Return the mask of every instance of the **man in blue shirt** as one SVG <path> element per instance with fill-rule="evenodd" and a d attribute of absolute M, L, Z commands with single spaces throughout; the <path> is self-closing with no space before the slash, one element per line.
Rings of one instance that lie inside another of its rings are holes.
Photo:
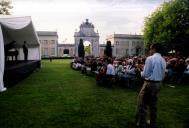
<path fill-rule="evenodd" d="M 139 128 L 146 128 L 146 122 L 147 106 L 149 106 L 150 110 L 150 120 L 148 123 L 150 124 L 150 128 L 157 128 L 156 124 L 157 112 L 157 104 L 158 94 L 160 90 L 160 86 L 161 82 L 164 78 L 165 75 L 166 63 L 165 59 L 161 56 L 160 51 L 162 50 L 159 43 L 158 45 L 157 43 L 150 46 L 150 52 L 152 55 L 147 58 L 145 62 L 144 70 L 145 71 L 141 72 L 141 75 L 144 79 L 144 83 L 142 88 L 138 96 L 138 102 L 136 120 L 137 126 L 139 126 Z"/>

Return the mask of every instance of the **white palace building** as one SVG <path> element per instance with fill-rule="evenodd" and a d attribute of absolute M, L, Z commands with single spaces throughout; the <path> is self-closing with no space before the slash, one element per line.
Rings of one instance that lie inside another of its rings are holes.
<path fill-rule="evenodd" d="M 99 33 L 94 31 L 94 25 L 88 21 L 88 19 L 87 18 L 85 22 L 84 22 L 80 25 L 80 29 L 79 31 L 74 33 L 74 40 L 75 42 L 71 44 L 58 44 L 58 35 L 56 31 L 43 31 L 37 32 L 41 45 L 41 53 L 42 57 L 46 57 L 50 56 L 57 57 L 61 57 L 65 56 L 65 54 L 72 57 L 78 55 L 78 46 L 81 39 L 85 45 L 86 42 L 90 43 L 89 44 L 90 52 L 91 53 L 86 55 L 92 55 L 96 57 L 104 55 L 104 51 L 106 44 L 103 44 L 99 42 L 99 37 L 100 39 Z M 143 36 L 141 35 L 121 34 L 113 34 L 107 36 L 106 41 L 111 41 L 112 46 L 113 56 L 117 57 L 130 56 L 140 55 L 144 55 L 144 47 Z"/>

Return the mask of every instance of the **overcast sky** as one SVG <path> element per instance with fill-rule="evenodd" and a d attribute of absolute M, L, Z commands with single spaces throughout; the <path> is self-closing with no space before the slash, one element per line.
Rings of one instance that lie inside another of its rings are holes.
<path fill-rule="evenodd" d="M 143 27 L 144 23 L 144 18 L 151 13 L 166 0 L 12 0 L 12 4 L 13 8 L 11 11 L 13 15 L 20 16 L 31 16 L 36 30 L 46 30 L 57 31 L 59 36 L 59 43 L 65 42 L 66 43 L 74 43 L 74 32 L 79 29 L 80 24 L 86 20 L 84 19 L 89 19 L 89 22 L 93 23 L 95 27 L 95 31 L 99 30 L 98 31 L 100 35 L 100 43 L 106 42 L 105 41 L 106 34 L 107 35 L 115 33 L 120 34 L 142 34 Z"/>

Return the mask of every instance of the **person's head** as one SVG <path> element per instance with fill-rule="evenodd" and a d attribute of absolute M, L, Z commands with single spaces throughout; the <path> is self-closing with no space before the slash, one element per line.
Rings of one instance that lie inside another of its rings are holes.
<path fill-rule="evenodd" d="M 132 59 L 128 59 L 127 62 L 128 65 L 133 65 L 133 61 L 134 62 Z"/>
<path fill-rule="evenodd" d="M 122 65 L 122 61 L 120 61 L 119 60 L 118 65 Z"/>
<path fill-rule="evenodd" d="M 108 64 L 112 64 L 112 59 L 110 58 L 108 58 L 107 61 Z"/>
<path fill-rule="evenodd" d="M 158 52 L 156 53 L 161 53 L 161 49 L 162 51 L 161 46 L 159 43 L 155 43 L 151 45 L 150 48 L 150 53 L 152 54 Z"/>
<path fill-rule="evenodd" d="M 24 41 L 24 44 L 26 44 L 26 41 Z"/>

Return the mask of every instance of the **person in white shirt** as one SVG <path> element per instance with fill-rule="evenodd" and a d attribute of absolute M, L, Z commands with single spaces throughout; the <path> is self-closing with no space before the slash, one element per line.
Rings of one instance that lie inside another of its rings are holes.
<path fill-rule="evenodd" d="M 106 74 L 107 75 L 115 76 L 115 69 L 113 65 L 112 66 L 112 62 L 111 59 L 108 59 L 108 62 Z"/>
<path fill-rule="evenodd" d="M 131 59 L 128 60 L 128 65 L 126 66 L 125 73 L 125 77 L 127 78 L 131 78 L 135 77 L 136 74 L 135 69 L 136 71 L 134 61 Z"/>
<path fill-rule="evenodd" d="M 123 66 L 121 61 L 119 61 L 118 64 L 117 71 L 117 75 L 119 78 L 123 76 Z"/>

